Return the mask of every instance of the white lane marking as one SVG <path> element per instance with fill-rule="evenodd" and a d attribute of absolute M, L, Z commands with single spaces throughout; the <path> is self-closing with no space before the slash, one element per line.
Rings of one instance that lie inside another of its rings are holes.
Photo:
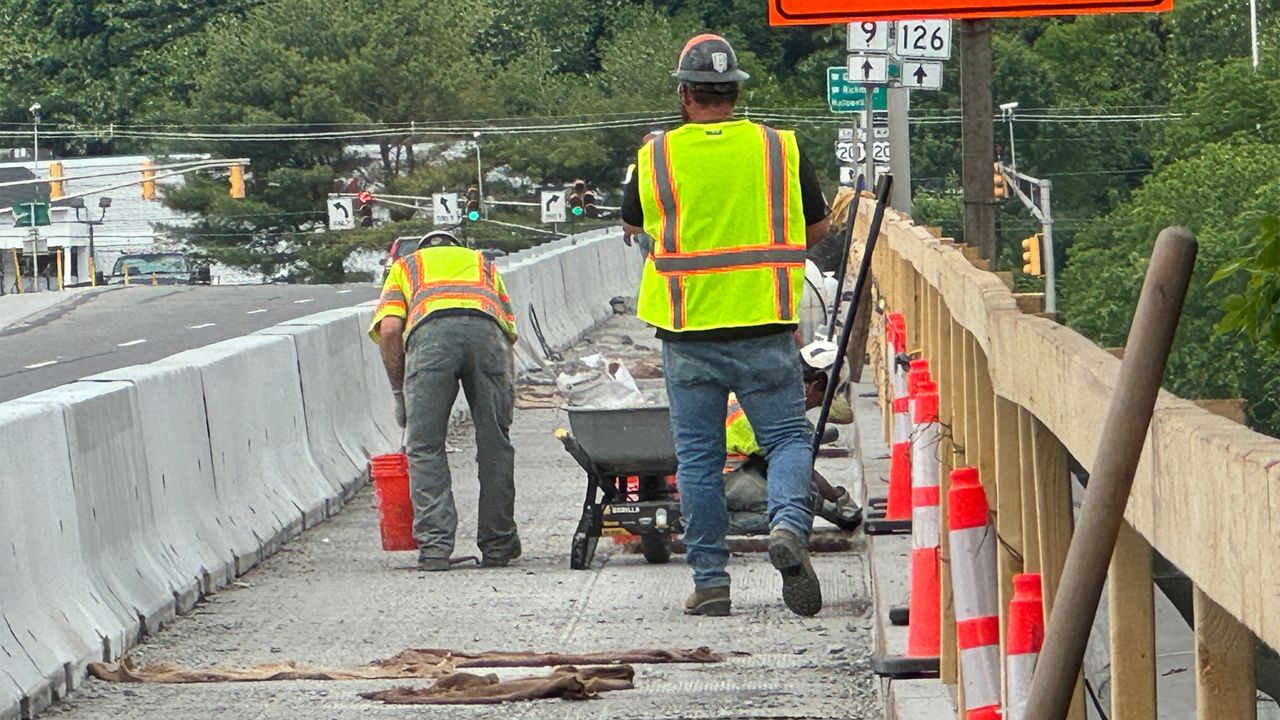
<path fill-rule="evenodd" d="M 343 290 L 339 290 L 335 293 L 338 294 L 346 294 L 352 292 L 352 290 L 350 289 L 345 289 Z"/>
<path fill-rule="evenodd" d="M 58 360 L 50 360 L 25 366 L 24 369 L 36 369 L 52 365 L 57 364 Z"/>
<path fill-rule="evenodd" d="M 307 298 L 305 299 L 296 300 L 295 299 L 294 304 L 302 304 L 312 302 L 314 301 L 314 298 Z"/>
<path fill-rule="evenodd" d="M 214 326 L 217 324 L 213 323 L 209 322 L 211 323 L 206 323 L 197 325 L 189 326 L 188 330 L 189 329 L 195 330 L 196 329 L 201 329 Z"/>
<path fill-rule="evenodd" d="M 139 339 L 135 340 L 121 343 L 118 344 L 118 347 L 124 348 L 141 344 L 148 342 L 146 339 Z"/>
<path fill-rule="evenodd" d="M 248 311 L 245 313 L 251 315 L 256 314 L 263 313 L 269 311 L 266 309 L 256 309 L 254 310 Z"/>

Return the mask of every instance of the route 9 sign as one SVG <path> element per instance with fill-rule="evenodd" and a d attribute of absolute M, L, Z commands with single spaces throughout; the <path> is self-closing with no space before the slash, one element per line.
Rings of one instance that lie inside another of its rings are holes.
<path fill-rule="evenodd" d="M 895 54 L 901 58 L 909 58 L 943 60 L 951 58 L 951 24 L 949 20 L 909 20 L 897 22 L 895 30 L 896 39 L 895 46 Z"/>

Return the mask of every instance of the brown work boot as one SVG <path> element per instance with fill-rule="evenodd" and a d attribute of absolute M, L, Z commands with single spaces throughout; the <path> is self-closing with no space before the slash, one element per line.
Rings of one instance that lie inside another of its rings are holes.
<path fill-rule="evenodd" d="M 697 590 L 686 599 L 684 613 L 688 615 L 717 616 L 730 616 L 731 603 L 729 586 L 716 587 Z"/>
<path fill-rule="evenodd" d="M 484 555 L 481 561 L 481 567 L 489 568 L 504 567 L 508 566 L 512 560 L 518 559 L 522 554 L 522 546 L 518 535 L 513 542 L 511 550 L 505 555 L 500 556 L 496 555 Z"/>
<path fill-rule="evenodd" d="M 821 588 L 818 578 L 810 563 L 805 542 L 791 531 L 778 527 L 770 531 L 768 552 L 771 563 L 781 573 L 783 584 L 783 600 L 787 607 L 796 614 L 807 617 L 815 615 L 821 610 L 822 604 Z"/>
<path fill-rule="evenodd" d="M 419 570 L 431 572 L 448 571 L 451 566 L 449 557 L 426 557 L 420 553 L 417 564 Z"/>

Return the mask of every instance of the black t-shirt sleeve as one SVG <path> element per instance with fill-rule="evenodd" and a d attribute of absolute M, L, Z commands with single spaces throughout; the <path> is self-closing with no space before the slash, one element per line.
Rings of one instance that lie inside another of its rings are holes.
<path fill-rule="evenodd" d="M 638 172 L 633 166 L 623 188 L 621 208 L 621 218 L 626 223 L 638 227 L 643 227 L 644 219 L 637 179 Z"/>
<path fill-rule="evenodd" d="M 802 151 L 799 155 L 799 177 L 802 197 L 803 213 L 806 226 L 813 225 L 821 221 L 829 215 L 829 210 L 817 174 Z"/>

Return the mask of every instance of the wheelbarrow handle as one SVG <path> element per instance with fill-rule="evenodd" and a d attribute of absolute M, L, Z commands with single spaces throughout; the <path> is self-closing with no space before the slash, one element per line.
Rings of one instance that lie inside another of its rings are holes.
<path fill-rule="evenodd" d="M 558 428 L 555 433 L 556 437 L 560 440 L 566 450 L 591 477 L 599 477 L 599 472 L 591 458 L 570 433 L 565 428 Z"/>

